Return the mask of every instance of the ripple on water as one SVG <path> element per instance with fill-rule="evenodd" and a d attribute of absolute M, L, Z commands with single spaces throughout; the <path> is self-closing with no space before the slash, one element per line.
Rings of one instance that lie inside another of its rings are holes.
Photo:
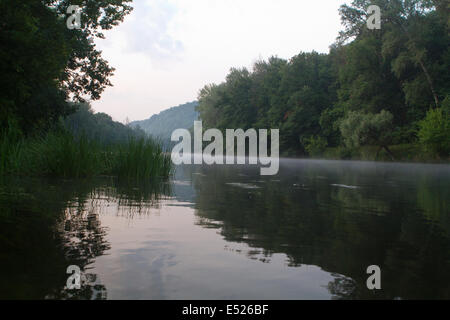
<path fill-rule="evenodd" d="M 226 183 L 226 185 L 227 185 L 240 188 L 247 189 L 261 189 L 261 187 L 252 184 L 240 183 Z"/>
<path fill-rule="evenodd" d="M 331 186 L 340 187 L 340 188 L 353 189 L 358 189 L 361 187 L 355 186 L 353 186 L 341 184 L 331 184 Z"/>

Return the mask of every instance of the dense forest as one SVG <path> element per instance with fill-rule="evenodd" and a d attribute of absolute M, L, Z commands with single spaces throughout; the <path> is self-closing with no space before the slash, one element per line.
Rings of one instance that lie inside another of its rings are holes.
<path fill-rule="evenodd" d="M 255 63 L 252 70 L 232 68 L 224 83 L 207 85 L 200 90 L 198 112 L 206 128 L 280 128 L 280 148 L 284 155 L 347 158 L 382 158 L 402 160 L 447 160 L 450 152 L 450 36 L 449 3 L 445 0 L 355 0 L 352 4 L 340 6 L 340 14 L 344 28 L 327 54 L 302 52 L 288 60 L 275 57 Z M 53 0 L 0 0 L 0 40 L 2 47 L 0 54 L 0 140 L 1 152 L 0 171 L 9 171 L 16 161 L 15 156 L 25 140 L 45 136 L 52 131 L 61 131 L 61 122 L 71 135 L 93 137 L 101 144 L 124 141 L 126 136 L 142 136 L 142 131 L 132 131 L 114 122 L 105 114 L 93 114 L 85 102 L 99 100 L 105 88 L 111 85 L 110 79 L 114 71 L 95 45 L 95 38 L 104 38 L 103 31 L 118 25 L 131 11 L 130 0 L 81 1 Z M 197 115 L 192 104 L 186 105 L 186 119 L 170 118 L 172 110 L 138 124 L 145 130 L 166 140 L 170 129 L 187 127 Z M 379 5 L 382 13 L 381 30 L 369 30 L 366 25 L 369 5 Z M 68 28 L 69 6 L 80 4 L 81 28 Z M 164 122 L 154 120 L 166 117 Z"/>
<path fill-rule="evenodd" d="M 119 24 L 132 9 L 128 4 L 132 0 L 80 1 L 54 0 L 1 0 L 0 5 L 0 40 L 2 47 L 0 54 L 0 71 L 2 75 L 0 79 L 0 122 L 1 128 L 14 126 L 25 135 L 33 134 L 37 130 L 44 130 L 53 126 L 61 116 L 65 116 L 75 111 L 71 102 L 83 102 L 87 100 L 98 100 L 106 87 L 111 85 L 110 79 L 114 70 L 102 56 L 101 51 L 97 50 L 94 42 L 95 38 L 104 38 L 102 31 L 110 29 Z M 81 28 L 68 28 L 69 19 L 73 12 L 68 10 L 71 5 L 80 5 Z"/>
<path fill-rule="evenodd" d="M 70 0 L 0 0 L 0 41 L 2 48 L 0 56 L 0 174 L 69 177 L 86 177 L 104 174 L 134 178 L 167 177 L 171 170 L 170 159 L 162 151 L 161 145 L 149 138 L 140 130 L 134 130 L 114 121 L 106 114 L 94 114 L 87 101 L 98 100 L 106 87 L 111 86 L 110 78 L 115 70 L 102 56 L 102 52 L 96 48 L 95 38 L 104 38 L 103 31 L 116 27 L 133 8 L 128 4 L 133 0 L 106 0 L 102 1 Z M 79 25 L 76 19 L 72 19 L 74 15 L 80 17 Z"/>
<path fill-rule="evenodd" d="M 76 137 L 84 136 L 91 140 L 95 140 L 103 145 L 107 145 L 127 142 L 130 137 L 139 138 L 145 137 L 146 133 L 138 128 L 134 128 L 119 122 L 114 121 L 108 114 L 102 113 L 95 113 L 89 104 L 83 103 L 76 106 L 77 111 L 74 113 L 69 115 L 63 120 L 62 125 L 65 128 Z"/>
<path fill-rule="evenodd" d="M 195 102 L 191 102 L 165 110 L 160 113 L 153 116 L 146 120 L 131 122 L 129 126 L 137 130 L 141 129 L 151 136 L 160 140 L 166 148 L 170 148 L 175 142 L 171 142 L 171 134 L 177 129 L 190 129 L 193 127 L 194 121 L 198 120 L 199 116 L 198 112 L 195 110 L 199 103 Z"/>
<path fill-rule="evenodd" d="M 255 63 L 252 70 L 235 68 L 231 69 L 224 83 L 206 85 L 199 93 L 199 111 L 205 127 L 223 129 L 230 128 L 280 128 L 280 150 L 286 155 L 330 156 L 340 158 L 364 157 L 364 150 L 372 150 L 371 157 L 378 158 L 379 154 L 391 159 L 405 158 L 409 160 L 426 158 L 447 159 L 450 153 L 450 3 L 445 0 L 426 1 L 422 0 L 355 0 L 352 4 L 340 6 L 340 15 L 344 29 L 326 54 L 302 52 L 288 60 L 275 57 Z M 370 15 L 366 10 L 371 5 L 378 5 L 382 11 L 381 30 L 368 30 L 366 22 Z"/>

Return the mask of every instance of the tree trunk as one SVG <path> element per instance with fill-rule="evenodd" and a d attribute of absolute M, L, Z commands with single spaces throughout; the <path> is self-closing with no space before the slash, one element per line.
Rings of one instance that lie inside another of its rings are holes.
<path fill-rule="evenodd" d="M 421 58 L 418 58 L 418 61 L 421 68 L 425 75 L 433 97 L 435 103 L 435 107 L 438 108 L 439 106 L 439 100 L 436 91 L 434 87 L 433 82 L 427 67 L 425 65 Z M 404 25 L 400 22 L 398 22 L 398 23 L 407 36 L 408 38 L 412 43 L 414 47 L 414 50 L 417 51 L 416 44 L 415 42 Z"/>
<path fill-rule="evenodd" d="M 387 153 L 388 153 L 391 158 L 391 160 L 395 161 L 395 158 L 393 154 L 390 150 L 387 145 L 385 145 L 381 147 L 384 148 Z"/>
<path fill-rule="evenodd" d="M 428 84 L 429 84 L 435 103 L 436 108 L 440 107 L 439 106 L 439 100 L 436 92 L 430 75 L 427 68 L 426 67 L 421 59 L 419 59 L 419 64 L 420 64 L 422 69 L 426 76 Z"/>

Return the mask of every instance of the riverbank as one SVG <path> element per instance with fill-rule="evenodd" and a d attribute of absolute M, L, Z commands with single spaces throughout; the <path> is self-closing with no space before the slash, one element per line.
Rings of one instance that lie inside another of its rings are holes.
<path fill-rule="evenodd" d="M 379 151 L 379 147 L 375 146 L 365 146 L 352 150 L 347 150 L 338 147 L 332 148 L 327 148 L 320 157 L 328 160 L 350 160 L 373 161 L 382 161 L 409 162 L 432 163 L 450 163 L 450 156 L 446 158 L 440 157 L 435 154 L 426 151 L 422 146 L 413 144 L 403 144 L 399 145 L 395 145 L 389 146 L 389 150 L 392 152 L 394 159 L 384 150 Z"/>

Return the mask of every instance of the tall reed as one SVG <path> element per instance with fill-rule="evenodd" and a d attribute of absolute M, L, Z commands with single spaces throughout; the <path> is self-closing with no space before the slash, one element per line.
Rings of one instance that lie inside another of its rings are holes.
<path fill-rule="evenodd" d="M 131 138 L 126 142 L 120 144 L 105 146 L 84 136 L 74 137 L 71 133 L 61 130 L 56 130 L 34 138 L 16 138 L 11 134 L 4 134 L 0 136 L 0 174 L 6 174 L 36 176 L 46 176 L 68 178 L 82 178 L 100 175 L 111 175 L 123 178 L 136 179 L 166 178 L 171 174 L 172 168 L 170 157 L 163 152 L 161 144 L 150 138 Z"/>
<path fill-rule="evenodd" d="M 111 154 L 113 157 L 111 172 L 121 178 L 142 179 L 148 179 L 156 177 L 168 177 L 171 173 L 172 167 L 170 157 L 163 152 L 161 145 L 156 141 L 150 138 L 137 138 L 131 137 L 127 143 L 117 146 Z"/>
<path fill-rule="evenodd" d="M 27 161 L 34 166 L 33 170 L 36 174 L 50 176 L 68 178 L 80 178 L 93 176 L 105 170 L 105 166 L 101 158 L 102 151 L 98 144 L 94 141 L 90 141 L 84 136 L 76 138 L 69 133 L 64 131 L 60 132 L 50 132 L 43 137 L 31 142 L 26 151 L 34 158 Z"/>

